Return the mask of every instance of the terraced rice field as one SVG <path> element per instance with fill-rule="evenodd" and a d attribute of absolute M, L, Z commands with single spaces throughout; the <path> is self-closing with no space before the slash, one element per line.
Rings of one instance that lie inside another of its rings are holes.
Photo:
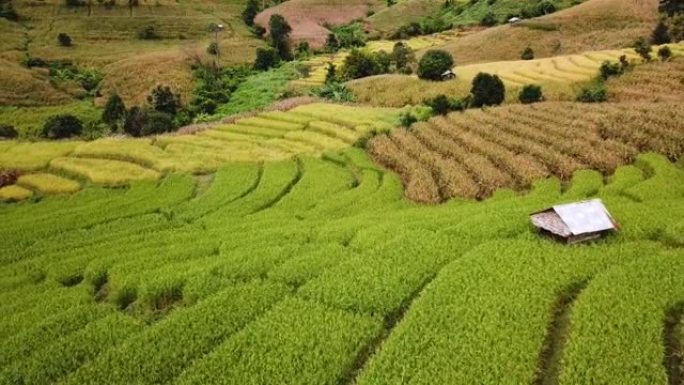
<path fill-rule="evenodd" d="M 303 62 L 310 67 L 309 76 L 291 81 L 292 86 L 315 87 L 324 84 L 328 63 L 332 63 L 338 68 L 342 67 L 346 58 L 349 54 L 349 50 L 345 50 L 332 54 L 325 54 L 317 56 Z M 416 37 L 403 41 L 414 50 L 418 50 L 442 44 L 454 38 L 453 32 L 450 31 L 442 33 Z M 373 52 L 384 51 L 390 53 L 393 49 L 395 41 L 385 40 L 378 40 L 376 41 L 369 41 L 363 49 Z"/>
<path fill-rule="evenodd" d="M 0 168 L 17 169 L 27 174 L 19 186 L 0 193 L 0 200 L 19 200 L 38 195 L 70 192 L 81 185 L 91 183 L 109 186 L 121 186 L 138 180 L 157 180 L 169 173 L 212 173 L 228 162 L 251 162 L 285 160 L 300 154 L 319 156 L 324 152 L 348 147 L 372 130 L 388 131 L 398 123 L 399 110 L 319 104 L 312 104 L 298 107 L 286 112 L 274 111 L 238 120 L 230 124 L 219 124 L 191 135 L 173 135 L 141 139 L 119 138 L 106 138 L 89 142 L 2 142 L 3 150 L 0 154 Z"/>
<path fill-rule="evenodd" d="M 608 180 L 592 170 L 577 174 L 565 189 L 557 179 L 539 180 L 525 196 L 504 189 L 484 202 L 455 201 L 441 206 L 419 206 L 404 200 L 400 180 L 373 165 L 360 149 L 326 153 L 322 158 L 299 157 L 278 162 L 227 164 L 206 180 L 173 173 L 157 182 L 140 181 L 120 189 L 89 187 L 70 197 L 47 197 L 38 202 L 0 205 L 0 384 L 352 384 L 511 384 L 552 383 L 570 385 L 602 383 L 672 385 L 680 355 L 684 265 L 681 230 L 684 225 L 684 171 L 657 154 L 640 155 L 634 165 L 618 167 Z M 526 215 L 555 203 L 600 196 L 623 227 L 620 233 L 590 245 L 562 246 L 533 234 Z"/>
<path fill-rule="evenodd" d="M 678 104 L 607 104 L 544 103 L 531 106 L 517 105 L 456 113 L 412 126 L 411 130 L 398 130 L 388 136 L 377 137 L 370 144 L 370 152 L 375 160 L 401 175 L 409 198 L 417 201 L 434 203 L 457 197 L 482 199 L 489 196 L 502 187 L 524 190 L 530 187 L 534 181 L 552 175 L 568 181 L 578 170 L 589 168 L 594 169 L 605 175 L 610 175 L 617 167 L 632 162 L 640 151 L 657 151 L 675 160 L 684 155 L 684 112 Z"/>
<path fill-rule="evenodd" d="M 460 78 L 470 83 L 479 71 L 499 75 L 508 86 L 520 87 L 526 84 L 545 84 L 550 82 L 565 83 L 575 83 L 589 80 L 595 77 L 601 64 L 606 61 L 617 62 L 623 54 L 632 62 L 642 62 L 633 49 L 625 49 L 621 50 L 612 50 L 596 51 L 573 55 L 561 56 L 526 61 L 522 60 L 518 61 L 485 63 L 462 66 L 454 69 Z M 670 44 L 669 46 L 675 56 L 684 56 L 684 44 Z M 654 47 L 654 55 L 660 47 Z"/>

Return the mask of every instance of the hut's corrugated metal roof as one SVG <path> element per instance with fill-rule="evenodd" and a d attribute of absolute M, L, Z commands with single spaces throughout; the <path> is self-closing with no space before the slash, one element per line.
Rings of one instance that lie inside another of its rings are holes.
<path fill-rule="evenodd" d="M 553 210 L 556 212 L 574 235 L 596 232 L 615 229 L 615 224 L 608 211 L 600 199 L 594 199 L 586 201 L 574 203 L 553 206 Z"/>

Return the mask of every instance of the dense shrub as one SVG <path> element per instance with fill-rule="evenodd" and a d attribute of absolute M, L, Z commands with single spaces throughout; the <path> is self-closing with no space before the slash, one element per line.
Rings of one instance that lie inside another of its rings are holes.
<path fill-rule="evenodd" d="M 138 32 L 138 38 L 142 40 L 151 40 L 160 39 L 161 37 L 158 33 L 155 26 L 151 25 L 148 25 Z"/>
<path fill-rule="evenodd" d="M 180 95 L 173 93 L 169 86 L 157 85 L 148 96 L 147 100 L 151 107 L 156 111 L 165 113 L 174 116 L 181 107 Z"/>
<path fill-rule="evenodd" d="M 333 32 L 338 43 L 337 46 L 339 48 L 348 48 L 361 47 L 365 46 L 366 42 L 366 34 L 362 27 L 360 23 L 356 22 L 351 24 L 343 26 L 332 28 Z"/>
<path fill-rule="evenodd" d="M 362 51 L 354 48 L 344 61 L 343 72 L 346 79 L 356 79 L 388 72 L 389 68 L 387 54 Z"/>
<path fill-rule="evenodd" d="M 658 57 L 663 61 L 665 61 L 671 58 L 672 54 L 672 52 L 670 48 L 666 46 L 662 46 L 658 51 Z"/>
<path fill-rule="evenodd" d="M 601 82 L 599 82 L 582 88 L 577 96 L 577 101 L 585 103 L 592 103 L 603 102 L 607 100 L 607 91 L 604 84 Z"/>
<path fill-rule="evenodd" d="M 214 55 L 214 56 L 218 55 L 219 49 L 218 44 L 215 42 L 211 42 L 207 47 L 206 52 L 210 55 Z"/>
<path fill-rule="evenodd" d="M 228 103 L 232 94 L 237 88 L 241 84 L 245 81 L 247 77 L 253 73 L 250 69 L 243 67 L 231 67 L 219 69 L 209 66 L 202 66 L 195 69 L 193 73 L 198 82 L 194 91 L 194 95 L 190 103 L 190 115 L 205 113 L 203 114 L 213 114 L 219 106 Z"/>
<path fill-rule="evenodd" d="M 61 114 L 63 115 L 58 115 L 48 118 L 42 129 L 42 136 L 51 139 L 58 139 L 67 138 L 80 135 L 83 130 L 83 123 L 76 117 L 69 114 Z"/>
<path fill-rule="evenodd" d="M 332 62 L 327 63 L 326 72 L 325 82 L 326 84 L 331 83 L 337 81 L 337 69 L 336 65 Z"/>
<path fill-rule="evenodd" d="M 485 16 L 481 19 L 480 23 L 482 26 L 486 26 L 490 27 L 496 25 L 497 21 L 493 13 L 489 12 L 485 14 Z"/>
<path fill-rule="evenodd" d="M 529 84 L 524 86 L 521 90 L 518 96 L 519 101 L 524 104 L 529 104 L 539 102 L 543 100 L 543 95 L 541 86 Z"/>
<path fill-rule="evenodd" d="M 329 33 L 326 41 L 325 48 L 326 52 L 330 52 L 331 53 L 336 52 L 340 49 L 340 45 L 339 41 L 334 33 Z"/>
<path fill-rule="evenodd" d="M 18 179 L 20 175 L 19 171 L 15 170 L 0 170 L 0 188 L 6 186 L 15 184 Z"/>
<path fill-rule="evenodd" d="M 391 57 L 392 61 L 395 65 L 396 71 L 405 74 L 411 74 L 412 72 L 411 64 L 415 63 L 415 55 L 412 49 L 407 45 L 402 42 L 398 42 L 394 45 Z"/>
<path fill-rule="evenodd" d="M 418 68 L 418 75 L 421 79 L 436 80 L 441 80 L 441 77 L 444 72 L 450 69 L 454 66 L 454 61 L 451 54 L 442 50 L 429 50 L 420 60 Z"/>
<path fill-rule="evenodd" d="M 58 41 L 59 45 L 64 47 L 68 47 L 72 45 L 72 41 L 71 37 L 68 34 L 64 33 L 59 33 L 58 36 Z"/>
<path fill-rule="evenodd" d="M 151 135 L 160 134 L 172 131 L 174 127 L 172 115 L 163 112 L 157 111 L 150 111 L 146 112 L 144 121 L 140 131 L 141 136 L 146 136 Z"/>
<path fill-rule="evenodd" d="M 126 112 L 126 108 L 124 102 L 118 94 L 114 93 L 109 96 L 104 108 L 101 119 L 102 121 L 112 127 L 117 127 L 125 116 Z"/>
<path fill-rule="evenodd" d="M 400 115 L 400 122 L 401 126 L 407 128 L 418 121 L 417 117 L 415 117 L 413 113 L 407 112 L 402 112 Z"/>
<path fill-rule="evenodd" d="M 485 106 L 499 105 L 505 100 L 505 87 L 503 81 L 498 76 L 485 73 L 479 73 L 473 80 L 471 89 L 472 101 L 472 106 L 477 108 Z"/>
<path fill-rule="evenodd" d="M 650 53 L 652 52 L 652 48 L 650 44 L 642 37 L 635 41 L 633 48 L 635 49 L 636 53 L 640 55 L 644 60 L 649 61 L 651 60 L 651 56 Z"/>
<path fill-rule="evenodd" d="M 84 4 L 86 3 L 82 0 L 65 0 L 65 5 L 68 7 L 78 7 L 86 5 Z"/>
<path fill-rule="evenodd" d="M 521 59 L 524 60 L 533 60 L 535 57 L 533 49 L 530 47 L 526 47 L 521 54 Z"/>
<path fill-rule="evenodd" d="M 443 94 L 441 94 L 433 98 L 425 100 L 423 103 L 429 107 L 430 107 L 433 115 L 445 115 L 453 111 L 462 111 L 468 108 L 469 102 L 469 98 L 462 99 L 450 98 Z"/>
<path fill-rule="evenodd" d="M 604 61 L 601 66 L 599 70 L 600 76 L 603 80 L 607 80 L 609 77 L 621 75 L 624 71 L 623 65 L 620 63 L 615 63 L 608 61 Z"/>
<path fill-rule="evenodd" d="M 309 43 L 306 41 L 302 41 L 297 46 L 295 55 L 297 59 L 305 59 L 311 56 L 311 49 Z"/>
<path fill-rule="evenodd" d="M 123 127 L 124 132 L 132 136 L 137 137 L 141 136 L 142 132 L 143 125 L 145 124 L 146 115 L 146 111 L 136 105 L 127 111 Z"/>
<path fill-rule="evenodd" d="M 253 68 L 256 70 L 264 71 L 274 67 L 279 64 L 280 60 L 278 53 L 275 49 L 268 47 L 266 48 L 257 48 L 256 53 L 256 57 L 255 62 Z"/>
<path fill-rule="evenodd" d="M 19 21 L 19 14 L 15 10 L 11 1 L 12 0 L 0 0 L 0 17 L 12 21 Z"/>
<path fill-rule="evenodd" d="M 7 139 L 13 139 L 18 137 L 18 133 L 16 129 L 11 125 L 4 124 L 0 124 L 0 138 Z"/>
<path fill-rule="evenodd" d="M 355 96 L 352 91 L 347 88 L 343 83 L 335 82 L 331 82 L 319 87 L 312 90 L 312 95 L 327 99 L 328 100 L 336 102 L 351 102 L 355 100 Z"/>
<path fill-rule="evenodd" d="M 669 28 L 664 20 L 660 20 L 654 29 L 651 36 L 651 43 L 657 45 L 666 44 L 671 42 L 671 38 L 669 34 Z"/>

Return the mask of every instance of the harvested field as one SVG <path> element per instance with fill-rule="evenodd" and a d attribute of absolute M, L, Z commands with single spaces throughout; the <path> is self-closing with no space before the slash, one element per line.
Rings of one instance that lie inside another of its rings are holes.
<path fill-rule="evenodd" d="M 611 79 L 608 83 L 609 92 L 609 96 L 612 101 L 621 102 L 650 102 L 681 103 L 684 99 L 684 58 L 679 58 L 664 63 L 657 61 L 637 67 L 632 71 L 618 78 Z"/>
<path fill-rule="evenodd" d="M 313 48 L 320 48 L 324 46 L 329 32 L 323 24 L 336 25 L 346 24 L 354 20 L 366 17 L 369 10 L 379 8 L 383 2 L 376 0 L 289 0 L 278 5 L 267 9 L 255 17 L 255 23 L 267 28 L 270 17 L 274 14 L 282 14 L 292 27 L 291 39 L 296 43 L 300 41 L 308 41 Z"/>
<path fill-rule="evenodd" d="M 531 106 L 516 105 L 456 113 L 415 125 L 410 131 L 400 130 L 388 136 L 376 137 L 370 144 L 370 153 L 375 160 L 400 174 L 406 188 L 407 198 L 422 202 L 435 203 L 455 197 L 482 199 L 491 195 L 499 188 L 527 189 L 538 179 L 553 175 L 568 181 L 576 171 L 586 168 L 595 169 L 605 175 L 611 175 L 619 166 L 632 162 L 639 152 L 654 151 L 666 155 L 673 161 L 684 155 L 684 111 L 675 104 L 612 104 L 592 105 L 572 103 L 544 103 Z"/>

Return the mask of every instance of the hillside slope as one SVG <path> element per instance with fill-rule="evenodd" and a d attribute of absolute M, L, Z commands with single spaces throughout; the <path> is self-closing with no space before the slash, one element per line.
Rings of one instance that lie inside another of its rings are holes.
<path fill-rule="evenodd" d="M 329 31 L 324 25 L 342 25 L 357 19 L 365 18 L 371 10 L 375 10 L 382 7 L 383 2 L 376 0 L 290 0 L 273 7 L 269 8 L 259 14 L 255 19 L 255 23 L 268 29 L 269 18 L 274 14 L 282 14 L 292 27 L 291 39 L 296 43 L 300 41 L 308 41 L 312 47 L 319 48 L 325 44 Z"/>
<path fill-rule="evenodd" d="M 590 0 L 577 6 L 546 16 L 525 21 L 515 25 L 504 25 L 484 30 L 450 42 L 438 48 L 446 50 L 453 54 L 458 64 L 462 64 L 506 60 L 517 60 L 524 49 L 529 46 L 534 50 L 536 57 L 546 57 L 558 55 L 580 53 L 585 51 L 621 48 L 631 45 L 637 37 L 649 35 L 658 19 L 658 0 Z"/>
<path fill-rule="evenodd" d="M 14 6 L 21 18 L 21 22 L 11 22 L 0 18 L 0 31 L 3 37 L 0 49 L 0 100 L 13 105 L 57 105 L 65 102 L 65 94 L 37 74 L 20 65 L 27 57 L 38 58 L 48 61 L 69 60 L 82 69 L 96 69 L 104 75 L 103 92 L 118 91 L 128 103 L 140 102 L 157 83 L 173 85 L 184 96 L 192 90 L 190 62 L 212 60 L 205 49 L 214 36 L 208 30 L 209 23 L 221 23 L 227 27 L 218 37 L 222 52 L 221 61 L 224 65 L 246 63 L 253 61 L 255 48 L 263 43 L 250 34 L 240 17 L 244 0 L 230 0 L 218 3 L 193 0 L 185 2 L 162 0 L 154 2 L 142 2 L 131 11 L 124 2 L 111 6 L 94 3 L 89 11 L 88 6 L 66 7 L 63 1 L 49 0 L 41 2 L 15 1 Z M 69 34 L 73 46 L 63 47 L 58 44 L 57 37 L 61 33 Z M 148 39 L 141 39 L 140 34 L 146 30 L 152 31 Z M 30 83 L 17 85 L 17 78 L 27 79 Z"/>

